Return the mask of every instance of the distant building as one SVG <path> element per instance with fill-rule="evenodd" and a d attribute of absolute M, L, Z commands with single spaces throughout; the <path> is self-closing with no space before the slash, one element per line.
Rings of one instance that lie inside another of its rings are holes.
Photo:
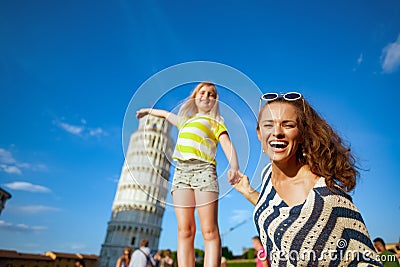
<path fill-rule="evenodd" d="M 78 258 L 84 260 L 86 267 L 97 267 L 98 256 L 94 255 L 80 254 L 76 254 L 56 252 L 48 252 L 44 254 L 39 254 L 21 253 L 14 250 L 0 250 L 0 266 L 3 267 L 62 267 L 75 267 L 75 262 Z"/>
<path fill-rule="evenodd" d="M 170 159 L 173 147 L 173 142 L 169 134 L 171 126 L 167 121 L 162 118 L 148 115 L 139 120 L 139 128 L 131 135 L 129 145 L 112 208 L 112 214 L 109 222 L 105 239 L 101 249 L 99 261 L 99 267 L 114 267 L 119 256 L 121 256 L 125 246 L 131 246 L 133 249 L 139 247 L 140 240 L 144 238 L 149 240 L 149 247 L 153 250 L 157 250 L 161 231 L 162 220 L 165 207 L 165 202 L 168 186 L 168 181 L 170 174 Z"/>
<path fill-rule="evenodd" d="M 0 215 L 5 206 L 6 201 L 11 198 L 11 194 L 6 191 L 0 187 Z"/>
<path fill-rule="evenodd" d="M 75 267 L 75 261 L 79 259 L 82 259 L 85 263 L 85 267 L 97 267 L 98 265 L 98 257 L 97 255 L 87 254 L 78 254 L 80 253 L 75 254 L 58 252 L 46 252 L 45 254 L 46 256 L 51 258 L 53 261 L 55 267 L 69 267 L 71 263 L 72 264 L 74 264 L 71 266 Z"/>

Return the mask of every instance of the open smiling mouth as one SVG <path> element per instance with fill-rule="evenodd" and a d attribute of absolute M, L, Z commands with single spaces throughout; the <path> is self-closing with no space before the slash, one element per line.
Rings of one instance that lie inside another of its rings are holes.
<path fill-rule="evenodd" d="M 274 148 L 283 149 L 287 147 L 288 145 L 288 143 L 283 141 L 272 141 L 268 143 L 270 144 L 269 145 Z"/>

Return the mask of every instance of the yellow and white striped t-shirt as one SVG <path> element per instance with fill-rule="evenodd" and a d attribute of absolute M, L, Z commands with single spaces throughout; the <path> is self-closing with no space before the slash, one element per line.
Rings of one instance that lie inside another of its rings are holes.
<path fill-rule="evenodd" d="M 206 115 L 195 115 L 194 117 L 189 119 L 182 124 L 184 125 L 178 125 L 179 130 L 176 147 L 172 157 L 175 159 L 185 161 L 185 160 L 196 159 L 211 163 L 216 165 L 215 158 L 219 137 L 222 133 L 227 131 L 226 127 L 223 123 L 216 121 L 212 118 Z M 215 127 L 210 123 L 215 122 Z"/>

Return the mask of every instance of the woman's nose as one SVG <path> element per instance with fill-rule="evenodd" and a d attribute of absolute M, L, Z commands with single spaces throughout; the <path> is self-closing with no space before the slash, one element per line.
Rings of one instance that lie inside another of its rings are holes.
<path fill-rule="evenodd" d="M 283 136 L 283 129 L 280 125 L 276 125 L 273 130 L 273 135 L 278 137 Z"/>

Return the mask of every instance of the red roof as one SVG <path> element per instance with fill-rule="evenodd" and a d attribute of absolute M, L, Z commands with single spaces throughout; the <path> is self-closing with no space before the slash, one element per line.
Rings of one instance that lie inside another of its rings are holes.
<path fill-rule="evenodd" d="M 52 260 L 50 257 L 40 254 L 20 253 L 14 250 L 0 250 L 0 258 L 7 258 L 20 259 L 33 260 L 52 261 Z"/>

